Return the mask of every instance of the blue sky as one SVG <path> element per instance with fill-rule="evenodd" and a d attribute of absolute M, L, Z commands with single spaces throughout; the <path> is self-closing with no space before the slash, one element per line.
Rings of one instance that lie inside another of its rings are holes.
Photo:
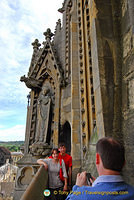
<path fill-rule="evenodd" d="M 63 0 L 0 0 L 0 141 L 5 141 L 24 140 L 25 136 L 26 117 L 27 109 L 27 94 L 29 93 L 29 89 L 25 85 L 25 84 L 19 81 L 21 76 L 26 75 L 28 71 L 32 54 L 32 48 L 31 44 L 37 37 L 41 44 L 44 40 L 43 32 L 50 27 L 53 33 L 57 22 L 60 17 L 61 20 L 62 16 L 58 11 L 57 12 L 58 8 L 62 7 Z"/>

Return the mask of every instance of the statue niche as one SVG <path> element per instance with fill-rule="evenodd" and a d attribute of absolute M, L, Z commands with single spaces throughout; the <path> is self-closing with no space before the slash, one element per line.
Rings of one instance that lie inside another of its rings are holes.
<path fill-rule="evenodd" d="M 38 156 L 44 156 L 49 155 L 51 150 L 51 146 L 49 145 L 51 136 L 51 131 L 52 113 L 52 107 L 53 95 L 50 89 L 46 86 L 44 86 L 41 91 L 37 100 L 37 111 L 36 126 L 35 137 L 35 141 L 30 147 L 30 151 L 33 155 Z"/>
<path fill-rule="evenodd" d="M 51 96 L 50 89 L 45 87 L 44 87 L 39 96 L 37 102 L 37 122 L 36 127 L 35 142 L 40 142 L 47 143 L 47 138 L 49 123 L 51 108 Z"/>

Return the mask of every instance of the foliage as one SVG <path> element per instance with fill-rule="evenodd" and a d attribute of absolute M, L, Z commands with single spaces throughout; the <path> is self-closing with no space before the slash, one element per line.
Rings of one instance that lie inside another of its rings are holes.
<path fill-rule="evenodd" d="M 14 152 L 20 151 L 20 147 L 24 145 L 24 141 L 16 141 L 2 142 L 0 140 L 0 146 L 2 146 L 8 149 L 9 151 Z"/>

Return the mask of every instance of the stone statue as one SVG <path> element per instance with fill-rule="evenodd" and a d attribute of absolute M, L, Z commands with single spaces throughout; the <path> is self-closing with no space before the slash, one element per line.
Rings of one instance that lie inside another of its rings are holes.
<path fill-rule="evenodd" d="M 50 111 L 51 103 L 51 96 L 50 89 L 45 87 L 44 87 L 39 96 L 37 102 L 37 122 L 36 129 L 35 142 L 41 142 L 46 143 L 47 137 L 48 128 L 49 122 Z"/>

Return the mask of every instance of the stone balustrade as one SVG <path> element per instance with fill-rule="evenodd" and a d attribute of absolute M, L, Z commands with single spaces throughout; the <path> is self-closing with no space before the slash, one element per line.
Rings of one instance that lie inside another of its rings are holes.
<path fill-rule="evenodd" d="M 43 166 L 41 166 L 33 179 L 29 185 L 24 193 L 21 198 L 21 200 L 43 200 L 44 198 L 43 191 L 47 188 L 48 178 L 48 174 L 46 170 L 45 170 Z"/>

